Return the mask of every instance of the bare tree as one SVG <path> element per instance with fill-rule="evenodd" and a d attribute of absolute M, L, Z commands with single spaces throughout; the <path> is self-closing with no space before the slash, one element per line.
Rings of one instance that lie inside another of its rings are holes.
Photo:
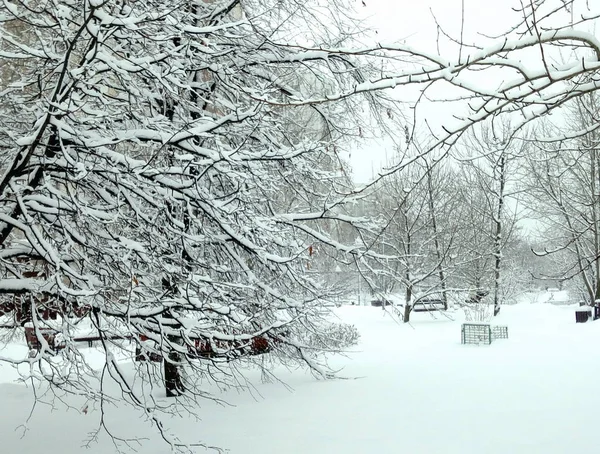
<path fill-rule="evenodd" d="M 378 262 L 370 271 L 372 287 L 385 299 L 400 287 L 403 291 L 404 309 L 402 317 L 405 322 L 409 322 L 414 303 L 424 298 L 439 297 L 444 301 L 444 307 L 447 308 L 447 271 L 451 264 L 449 258 L 454 236 L 453 209 L 452 172 L 435 167 L 429 159 L 424 157 L 422 160 L 409 162 L 403 169 L 379 181 L 374 188 L 372 204 L 379 216 L 383 218 L 384 229 L 373 240 L 374 248 L 386 258 Z M 405 155 L 398 158 L 406 159 Z"/>
<path fill-rule="evenodd" d="M 552 277 L 563 280 L 568 280 L 576 275 L 580 278 L 588 301 L 593 301 L 600 298 L 600 264 L 598 260 L 600 256 L 600 221 L 598 211 L 600 180 L 600 160 L 598 154 L 599 137 L 597 130 L 571 139 L 549 144 L 543 143 L 536 143 L 537 151 L 528 157 L 528 170 L 531 178 L 530 197 L 531 209 L 537 214 L 544 229 L 543 235 L 545 246 L 535 250 L 537 254 L 560 256 L 561 265 Z M 593 127 L 598 121 L 599 108 L 597 94 L 591 94 L 575 100 L 570 109 L 571 115 L 565 133 Z"/>
<path fill-rule="evenodd" d="M 511 141 L 509 135 L 509 124 L 505 123 L 495 128 L 488 127 L 474 128 L 466 137 L 462 159 L 464 181 L 462 191 L 467 204 L 466 209 L 470 225 L 462 226 L 472 233 L 462 246 L 470 251 L 463 256 L 472 258 L 465 263 L 471 277 L 469 285 L 474 287 L 476 291 L 489 291 L 485 288 L 491 286 L 494 308 L 493 315 L 499 314 L 503 287 L 513 283 L 504 283 L 503 275 L 505 251 L 505 246 L 510 240 L 518 220 L 516 212 L 516 198 L 522 189 L 517 184 L 516 164 L 525 151 L 525 141 Z M 513 203 L 511 208 L 506 205 L 511 199 Z"/>
<path fill-rule="evenodd" d="M 426 173 L 427 199 L 430 233 L 433 239 L 436 272 L 439 278 L 439 286 L 445 310 L 448 309 L 450 277 L 455 263 L 452 257 L 455 246 L 454 241 L 459 224 L 455 217 L 458 212 L 457 206 L 459 202 L 458 191 L 454 190 L 456 186 L 456 172 L 452 170 L 450 166 L 444 169 L 428 156 L 424 156 L 422 164 L 425 168 Z"/>

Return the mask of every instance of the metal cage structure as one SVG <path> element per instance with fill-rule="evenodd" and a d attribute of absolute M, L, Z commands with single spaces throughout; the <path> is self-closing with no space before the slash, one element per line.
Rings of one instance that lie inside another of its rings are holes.
<path fill-rule="evenodd" d="M 500 339 L 508 339 L 508 326 L 491 326 L 490 324 L 480 323 L 464 323 L 461 327 L 461 344 L 472 344 L 479 345 L 483 344 L 487 345 L 491 344 L 493 340 Z"/>

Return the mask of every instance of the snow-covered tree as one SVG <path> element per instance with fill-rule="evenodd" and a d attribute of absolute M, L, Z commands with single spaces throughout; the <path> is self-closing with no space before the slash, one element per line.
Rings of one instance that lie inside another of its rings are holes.
<path fill-rule="evenodd" d="M 600 16 L 599 4 L 584 0 L 535 0 L 521 3 L 513 12 L 514 25 L 499 36 L 490 36 L 483 33 L 473 43 L 440 32 L 438 48 L 451 49 L 444 56 L 421 52 L 403 45 L 396 46 L 396 51 L 416 54 L 423 60 L 418 69 L 412 67 L 396 74 L 388 81 L 396 87 L 417 82 L 424 82 L 421 99 L 455 100 L 456 112 L 454 118 L 444 124 L 430 150 L 440 146 L 452 147 L 476 125 L 484 123 L 499 127 L 504 124 L 511 125 L 504 135 L 512 140 L 526 140 L 539 143 L 543 149 L 561 150 L 561 145 L 579 139 L 582 143 L 590 139 L 600 126 L 597 115 L 593 114 L 585 123 L 570 129 L 564 127 L 572 113 L 572 106 L 600 89 L 600 41 L 597 34 L 597 27 Z M 581 269 L 594 269 L 596 257 L 587 251 L 579 255 L 587 258 Z M 588 290 L 595 292 L 593 281 L 589 281 Z M 546 120 L 552 127 L 542 127 Z M 570 228 L 575 233 L 582 230 Z"/>
<path fill-rule="evenodd" d="M 0 357 L 2 361 L 35 366 L 36 376 L 52 386 L 102 403 L 122 397 L 156 425 L 173 449 L 186 448 L 169 430 L 162 414 L 194 408 L 193 400 L 206 397 L 199 384 L 201 379 L 217 372 L 220 365 L 255 362 L 256 355 L 269 351 L 276 360 L 304 364 L 319 376 L 330 376 L 322 352 L 338 350 L 354 337 L 327 322 L 320 310 L 330 291 L 306 273 L 306 253 L 315 241 L 340 253 L 359 254 L 364 248 L 355 241 L 347 246 L 334 238 L 329 228 L 332 222 L 357 231 L 371 226 L 344 213 L 343 205 L 354 197 L 346 179 L 339 177 L 338 152 L 345 138 L 365 127 L 351 114 L 368 106 L 393 107 L 366 82 L 375 71 L 360 51 L 335 50 L 351 45 L 353 33 L 341 33 L 349 8 L 345 3 L 232 0 L 179 0 L 132 2 L 105 0 L 3 1 L 0 7 L 0 146 L 2 150 L 0 189 L 0 290 L 18 322 L 23 323 L 41 347 L 29 357 Z M 96 371 L 77 347 L 82 331 L 98 340 L 106 358 L 101 371 Z M 180 396 L 174 404 L 155 399 L 151 388 L 133 386 L 138 381 L 153 383 L 157 378 L 166 383 L 167 395 Z M 122 360 L 134 357 L 134 345 L 139 356 L 163 360 L 164 372 L 145 364 L 132 370 Z M 233 384 L 240 382 L 234 373 L 218 377 Z M 61 316 L 55 321 L 46 321 L 48 310 Z M 354 92 L 366 93 L 360 99 L 346 96 Z M 64 347 L 58 354 L 54 340 Z"/>
<path fill-rule="evenodd" d="M 452 180 L 453 176 L 451 169 L 443 169 L 435 164 L 431 157 L 424 157 L 416 161 L 410 162 L 402 169 L 380 180 L 371 195 L 371 216 L 378 216 L 382 218 L 384 227 L 370 242 L 375 250 L 385 258 L 372 265 L 367 264 L 369 283 L 375 293 L 384 299 L 395 293 L 403 292 L 404 310 L 402 317 L 404 322 L 409 322 L 414 303 L 423 298 L 441 298 L 447 308 L 448 275 L 451 264 L 450 253 L 457 224 L 453 207 L 456 193 Z M 415 145 L 413 152 L 415 156 L 420 156 Z M 407 160 L 408 155 L 396 157 Z"/>
<path fill-rule="evenodd" d="M 463 177 L 461 190 L 463 202 L 462 211 L 462 231 L 466 233 L 461 242 L 460 252 L 466 284 L 477 291 L 489 292 L 493 301 L 495 315 L 499 313 L 504 289 L 514 284 L 504 280 L 505 263 L 505 246 L 510 241 L 515 229 L 517 219 L 515 198 L 520 192 L 517 182 L 516 170 L 519 159 L 525 151 L 524 142 L 511 141 L 507 134 L 510 125 L 504 124 L 494 129 L 486 126 L 472 129 L 463 143 L 461 156 Z"/>
<path fill-rule="evenodd" d="M 593 301 L 600 298 L 600 217 L 598 204 L 600 195 L 600 158 L 599 154 L 600 138 L 597 130 L 593 130 L 586 134 L 572 139 L 550 143 L 538 142 L 528 161 L 528 173 L 530 177 L 530 186 L 529 191 L 531 208 L 540 220 L 543 231 L 541 237 L 544 241 L 540 248 L 535 249 L 536 254 L 553 256 L 550 260 L 557 259 L 561 264 L 551 277 L 566 280 L 577 276 L 586 300 Z M 591 94 L 575 100 L 570 109 L 571 115 L 565 129 L 566 134 L 595 126 L 598 120 L 599 108 L 597 94 Z"/>

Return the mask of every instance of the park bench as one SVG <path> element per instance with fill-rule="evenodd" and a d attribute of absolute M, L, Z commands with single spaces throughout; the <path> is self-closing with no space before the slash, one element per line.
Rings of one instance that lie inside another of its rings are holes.
<path fill-rule="evenodd" d="M 416 301 L 413 305 L 413 312 L 424 312 L 441 311 L 446 310 L 446 305 L 442 299 L 434 298 L 424 298 Z"/>
<path fill-rule="evenodd" d="M 376 307 L 390 306 L 392 305 L 391 301 L 383 299 L 377 299 L 371 301 L 371 306 Z"/>

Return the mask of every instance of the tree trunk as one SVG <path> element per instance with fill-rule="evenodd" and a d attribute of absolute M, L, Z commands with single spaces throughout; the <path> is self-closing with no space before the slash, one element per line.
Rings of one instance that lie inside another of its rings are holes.
<path fill-rule="evenodd" d="M 181 369 L 180 365 L 182 362 L 181 354 L 175 350 L 174 346 L 182 343 L 181 337 L 167 334 L 165 346 L 169 352 L 163 357 L 166 397 L 176 397 L 182 395 L 185 390 L 183 383 Z M 173 295 L 176 291 L 176 285 L 170 282 L 168 278 L 163 278 L 162 285 L 163 289 Z M 175 319 L 172 313 L 168 312 L 164 314 L 164 319 Z"/>
<path fill-rule="evenodd" d="M 498 204 L 497 209 L 495 222 L 496 226 L 494 252 L 495 256 L 494 289 L 494 308 L 493 315 L 497 316 L 500 311 L 500 286 L 502 259 L 502 251 L 503 247 L 502 242 L 502 236 L 503 232 L 502 227 L 502 218 L 504 202 L 504 193 L 506 178 L 506 157 L 503 153 L 500 157 L 498 169 L 500 173 L 499 178 Z"/>
<path fill-rule="evenodd" d="M 408 323 L 410 320 L 410 315 L 412 308 L 409 304 L 405 304 L 404 313 L 403 319 L 404 323 Z"/>
<path fill-rule="evenodd" d="M 405 299 L 405 304 L 404 315 L 403 319 L 404 323 L 408 323 L 410 320 L 410 314 L 412 310 L 412 286 L 407 286 L 406 290 Z"/>
<path fill-rule="evenodd" d="M 437 269 L 442 291 L 442 297 L 444 305 L 444 310 L 448 310 L 448 303 L 446 283 L 443 261 L 443 256 L 440 243 L 437 222 L 437 216 L 435 210 L 432 178 L 431 174 L 432 170 L 429 164 L 427 168 L 428 198 L 428 202 L 432 225 L 437 262 Z"/>
<path fill-rule="evenodd" d="M 164 359 L 164 369 L 165 381 L 166 397 L 177 397 L 183 394 L 185 390 L 183 384 L 181 372 L 179 365 L 180 361 L 180 354 L 172 350 Z"/>

